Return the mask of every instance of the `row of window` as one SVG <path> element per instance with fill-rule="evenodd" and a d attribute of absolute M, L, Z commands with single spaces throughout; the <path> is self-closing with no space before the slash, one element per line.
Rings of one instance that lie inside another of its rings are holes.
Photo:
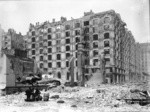
<path fill-rule="evenodd" d="M 57 56 L 56 54 L 57 60 L 61 60 L 61 54 L 57 54 Z M 66 58 L 69 58 L 71 54 L 70 53 L 66 53 Z M 48 60 L 52 60 L 52 55 L 48 55 Z M 40 61 L 43 61 L 43 56 L 40 56 Z M 77 55 L 78 55 L 76 51 L 76 57 L 77 59 Z M 33 57 L 34 59 L 36 58 L 34 57 Z"/>
<path fill-rule="evenodd" d="M 110 18 L 109 17 L 105 17 L 104 19 L 104 23 L 109 23 L 110 22 Z M 99 19 L 94 19 L 93 21 L 93 25 L 97 25 L 99 23 Z M 74 24 L 75 29 L 76 28 L 80 28 L 81 26 L 81 24 L 77 22 L 77 23 Z M 83 24 L 85 26 L 89 26 L 90 24 L 90 22 L 88 21 L 84 21 Z M 71 26 L 69 25 L 65 25 L 65 30 L 67 30 L 71 29 Z M 52 28 L 48 28 L 47 32 L 50 33 L 52 32 Z M 35 32 L 33 30 L 32 35 L 35 35 Z M 60 29 L 60 26 L 57 26 L 57 29 Z"/>
<path fill-rule="evenodd" d="M 89 31 L 89 27 L 85 27 L 83 33 L 85 34 L 89 33 L 90 29 Z M 94 33 L 98 32 L 98 27 L 93 27 L 92 30 L 93 34 Z M 65 37 L 70 37 L 71 35 L 70 31 L 66 31 L 65 33 Z M 80 30 L 75 30 L 75 36 L 81 35 L 81 34 Z M 60 33 L 56 33 L 56 38 L 60 38 L 61 36 L 61 34 Z M 53 38 L 52 37 L 50 34 L 47 36 L 47 40 L 48 38 L 49 40 Z M 110 36 L 107 34 L 105 35 L 103 36 L 107 38 Z M 35 42 L 35 38 L 34 39 L 33 37 L 32 42 Z M 42 36 L 41 35 L 39 39 L 42 40 Z M 35 36 L 34 34 L 33 36 Z M 105 29 L 106 29 L 106 28 L 105 27 Z M 35 32 L 35 31 L 34 30 L 34 32 Z"/>
<path fill-rule="evenodd" d="M 110 54 L 110 49 L 104 49 L 104 53 L 105 55 Z M 95 50 L 93 51 L 93 56 L 98 56 L 99 53 L 98 53 L 98 50 Z M 57 54 L 57 60 L 61 60 L 61 54 Z M 48 60 L 52 60 L 52 55 L 48 55 Z M 66 58 L 70 57 L 70 53 L 66 53 Z M 49 54 L 51 52 L 51 48 L 48 49 Z M 34 49 L 32 53 L 35 53 L 35 50 Z M 43 58 L 42 57 L 40 61 L 43 61 Z M 77 52 L 76 52 L 76 58 L 77 58 Z M 42 54 L 42 51 L 40 53 Z M 42 50 L 42 49 L 41 49 Z"/>
<path fill-rule="evenodd" d="M 87 36 L 84 36 L 84 41 L 86 41 L 90 40 L 89 37 L 89 35 L 85 35 Z M 108 39 L 109 37 L 109 33 L 105 33 L 104 35 L 104 39 Z M 96 34 L 94 35 L 93 36 L 93 40 L 98 40 L 98 35 Z M 67 38 L 66 40 L 66 44 L 70 44 L 70 38 Z M 78 38 L 77 36 L 75 41 L 78 42 L 76 43 L 80 42 L 79 36 Z M 52 44 L 52 42 L 50 41 L 48 41 L 48 46 L 51 46 Z M 56 43 L 56 44 L 60 44 L 61 42 L 61 40 L 57 40 Z M 43 44 L 45 43 L 39 43 L 39 46 L 42 47 L 43 47 Z M 36 37 L 32 38 L 32 42 L 35 42 L 35 38 Z M 35 44 L 32 44 L 32 48 L 35 48 Z"/>
<path fill-rule="evenodd" d="M 57 67 L 59 67 L 60 68 L 62 64 L 61 62 L 56 62 Z M 49 62 L 48 65 L 49 68 L 52 68 L 52 62 Z M 69 61 L 66 61 L 66 67 L 69 67 Z M 43 63 L 40 63 L 39 67 L 42 68 L 43 68 L 44 64 L 43 66 Z M 75 62 L 75 66 L 77 66 L 77 59 Z"/>
<path fill-rule="evenodd" d="M 94 66 L 98 66 L 99 64 L 99 60 L 97 59 L 93 59 L 93 64 Z M 105 63 L 107 66 L 110 62 L 110 59 L 109 58 L 105 58 Z M 60 67 L 58 68 L 63 67 L 61 65 L 63 64 L 60 62 L 56 62 L 57 67 Z M 49 68 L 52 68 L 52 62 L 49 62 L 48 65 Z M 69 67 L 69 61 L 66 61 L 66 67 Z M 86 65 L 89 65 L 89 61 L 87 59 L 85 62 Z M 40 63 L 40 68 L 43 68 L 43 63 Z M 75 66 L 78 66 L 78 63 L 76 59 L 75 64 Z"/>
<path fill-rule="evenodd" d="M 47 51 L 47 50 L 40 49 L 39 51 L 39 55 L 40 54 L 46 53 L 52 53 L 52 48 L 48 48 L 48 52 Z M 61 47 L 56 47 L 56 52 L 61 52 Z M 70 46 L 66 46 L 66 50 L 64 51 L 70 51 L 71 49 L 70 50 L 71 47 Z M 32 50 L 32 55 L 35 55 L 35 50 Z M 78 50 L 78 45 L 75 45 L 76 49 L 74 50 Z M 33 46 L 32 45 L 32 47 L 33 47 Z M 34 47 L 35 47 L 35 46 L 34 45 Z"/>
<path fill-rule="evenodd" d="M 107 41 L 104 41 L 104 47 L 110 47 L 110 43 L 108 39 Z M 93 48 L 98 48 L 98 42 L 93 42 Z M 39 53 L 41 54 L 46 53 L 47 53 L 47 51 L 45 51 L 42 49 L 41 48 Z M 67 48 L 64 50 L 69 51 L 71 50 L 71 47 L 69 45 L 65 47 Z M 61 47 L 56 47 L 56 52 L 61 52 Z M 48 53 L 52 53 L 52 48 L 48 48 L 48 52 Z M 32 50 L 32 55 L 35 55 L 35 50 Z M 78 45 L 76 43 L 75 47 L 76 45 L 76 50 L 78 50 Z M 35 48 L 35 44 L 32 44 L 32 48 Z"/>
<path fill-rule="evenodd" d="M 65 34 L 66 37 L 72 36 L 71 35 L 70 31 L 66 31 Z M 81 34 L 80 30 L 75 30 L 75 34 L 76 36 Z M 60 38 L 61 37 L 61 33 L 56 33 L 56 38 Z M 50 34 L 48 35 L 48 39 L 51 39 L 52 38 Z M 35 30 L 34 32 L 33 30 L 34 34 L 34 35 L 31 36 L 35 36 Z"/>
<path fill-rule="evenodd" d="M 69 44 L 70 42 L 70 38 L 67 38 L 66 40 L 66 44 Z M 48 40 L 48 46 L 51 46 L 52 45 L 50 40 L 49 42 Z M 56 43 L 59 44 L 60 44 L 60 41 L 62 40 L 56 40 Z M 76 37 L 76 42 L 79 42 L 79 37 Z M 35 42 L 35 37 L 33 37 L 32 40 L 32 42 Z M 98 36 L 97 37 L 98 39 Z M 46 41 L 45 40 L 45 42 L 46 42 Z M 43 43 L 42 42 L 42 44 L 43 44 Z"/>

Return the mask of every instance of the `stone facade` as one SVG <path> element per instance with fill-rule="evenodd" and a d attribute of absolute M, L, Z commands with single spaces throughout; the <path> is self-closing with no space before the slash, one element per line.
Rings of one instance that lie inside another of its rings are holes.
<path fill-rule="evenodd" d="M 68 20 L 62 16 L 60 21 L 55 22 L 54 18 L 52 23 L 47 21 L 41 24 L 36 22 L 36 25 L 30 24 L 30 27 L 26 37 L 26 44 L 28 51 L 28 56 L 36 61 L 37 65 L 44 73 L 49 74 L 62 79 L 68 81 L 70 80 L 69 69 L 68 71 L 69 65 L 69 58 L 71 54 L 76 58 L 74 66 L 74 78 L 76 82 L 78 79 L 78 68 L 77 64 L 79 63 L 77 59 L 78 55 L 78 43 L 88 41 L 87 44 L 88 47 L 85 47 L 85 51 L 88 51 L 86 56 L 88 60 L 85 61 L 86 64 L 85 70 L 84 74 L 89 75 L 96 73 L 100 69 L 102 56 L 105 61 L 105 75 L 104 82 L 113 83 L 120 83 L 131 80 L 136 73 L 137 72 L 140 74 L 140 71 L 136 71 L 141 65 L 139 61 L 140 57 L 139 55 L 135 55 L 135 49 L 137 45 L 131 32 L 127 30 L 126 25 L 121 19 L 120 15 L 111 9 L 110 11 L 102 12 L 101 13 L 85 12 L 83 18 Z M 139 63 L 137 67 L 136 68 L 136 63 Z M 136 56 L 138 59 L 136 60 Z"/>

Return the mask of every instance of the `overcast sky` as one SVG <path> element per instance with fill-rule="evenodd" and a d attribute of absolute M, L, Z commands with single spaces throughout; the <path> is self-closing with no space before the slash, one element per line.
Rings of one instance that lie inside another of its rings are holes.
<path fill-rule="evenodd" d="M 127 23 L 127 28 L 132 31 L 133 34 L 137 42 L 145 42 L 150 41 L 149 30 L 150 23 L 149 22 L 149 0 L 24 0 L 20 1 L 18 0 L 14 1 L 10 0 L 11 1 L 0 1 L 0 23 L 3 29 L 6 31 L 10 28 L 14 28 L 17 32 L 20 32 L 25 35 L 28 30 L 29 26 L 30 23 L 43 22 L 48 20 L 51 22 L 54 17 L 56 21 L 60 20 L 61 15 L 62 16 L 67 17 L 67 19 L 71 19 L 71 17 L 75 18 L 79 18 L 83 16 L 83 13 L 92 10 L 96 13 L 109 10 L 112 9 L 116 11 L 118 13 L 120 13 L 122 20 Z"/>

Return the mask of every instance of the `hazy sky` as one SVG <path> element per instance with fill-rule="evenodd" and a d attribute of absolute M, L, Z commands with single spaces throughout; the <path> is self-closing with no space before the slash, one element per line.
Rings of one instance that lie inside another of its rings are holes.
<path fill-rule="evenodd" d="M 20 32 L 25 35 L 28 30 L 30 22 L 31 23 L 35 24 L 37 22 L 43 22 L 48 20 L 51 22 L 54 17 L 56 21 L 60 20 L 61 15 L 62 16 L 67 17 L 67 19 L 71 19 L 71 17 L 75 18 L 79 18 L 83 16 L 83 13 L 92 10 L 96 13 L 109 10 L 112 9 L 116 11 L 118 13 L 120 13 L 122 20 L 127 23 L 127 28 L 132 31 L 133 34 L 137 42 L 145 42 L 150 41 L 149 30 L 150 23 L 149 22 L 149 0 L 24 0 L 20 1 L 18 0 L 14 1 L 10 0 L 11 1 L 0 1 L 0 23 L 3 29 L 6 31 L 10 28 L 14 28 L 17 32 Z"/>

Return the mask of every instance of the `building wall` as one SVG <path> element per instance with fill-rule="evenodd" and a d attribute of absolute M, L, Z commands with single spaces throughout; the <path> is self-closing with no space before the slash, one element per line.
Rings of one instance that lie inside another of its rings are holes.
<path fill-rule="evenodd" d="M 143 68 L 144 72 L 148 73 L 149 75 L 150 73 L 150 59 L 149 61 L 150 53 L 150 43 L 141 43 L 140 45 L 143 51 L 142 54 L 143 58 L 142 63 L 143 61 Z"/>
<path fill-rule="evenodd" d="M 11 67 L 12 65 L 11 66 L 11 61 L 6 55 L 6 86 L 9 87 L 13 86 L 11 87 L 15 86 L 16 77 L 14 73 L 14 72 Z"/>
<path fill-rule="evenodd" d="M 15 30 L 13 29 L 8 29 L 8 31 L 3 34 L 2 39 L 2 48 L 5 49 L 17 49 L 24 50 L 25 48 L 25 42 L 21 33 L 17 34 Z"/>
<path fill-rule="evenodd" d="M 2 53 L 2 49 L 1 51 L 2 47 L 2 43 L 4 32 L 5 31 L 1 28 L 1 24 L 0 27 L 0 78 L 1 76 L 0 80 L 0 84 L 1 82 L 6 83 L 6 78 L 5 71 L 6 67 L 5 64 L 6 66 L 5 62 L 5 58 L 3 54 Z"/>
<path fill-rule="evenodd" d="M 89 63 L 86 68 L 87 74 L 94 74 L 100 67 L 100 57 L 103 57 L 104 53 L 105 65 L 105 71 L 107 79 L 109 79 L 111 83 L 119 83 L 131 80 L 134 80 L 134 75 L 135 77 L 136 72 L 140 72 L 140 55 L 135 55 L 138 53 L 135 53 L 136 46 L 134 38 L 131 32 L 127 30 L 126 25 L 121 19 L 120 15 L 111 9 L 110 11 L 98 13 L 93 13 L 92 11 L 84 13 L 84 15 L 82 18 L 69 20 L 67 22 L 66 18 L 62 17 L 60 21 L 55 22 L 54 19 L 51 23 L 47 21 L 41 24 L 36 23 L 36 25 L 30 24 L 29 30 L 27 34 L 26 44 L 28 51 L 29 49 L 28 55 L 30 58 L 34 58 L 37 62 L 37 66 L 43 71 L 43 73 L 51 74 L 55 76 L 61 78 L 57 75 L 60 74 L 62 79 L 67 80 L 67 75 L 69 71 L 68 68 L 69 54 L 72 54 L 75 58 L 75 80 L 77 80 L 77 56 L 78 51 L 77 46 L 78 42 L 88 43 L 89 48 L 84 48 L 87 52 Z M 136 71 L 136 65 L 138 69 L 139 67 L 139 71 Z M 61 63 L 61 66 L 58 64 Z"/>
<path fill-rule="evenodd" d="M 2 55 L 0 58 L 0 67 L 1 65 L 0 75 L 1 79 L 0 77 L 0 83 L 5 83 L 6 85 L 6 55 Z"/>

